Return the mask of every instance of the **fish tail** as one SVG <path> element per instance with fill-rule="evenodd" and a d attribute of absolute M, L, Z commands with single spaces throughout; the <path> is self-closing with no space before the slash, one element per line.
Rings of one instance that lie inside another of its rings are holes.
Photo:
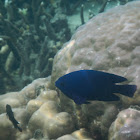
<path fill-rule="evenodd" d="M 130 97 L 134 97 L 133 96 L 137 88 L 137 86 L 135 85 L 115 85 L 115 89 L 114 87 L 115 91 L 113 92 L 117 93 L 121 93 L 120 94 Z"/>
<path fill-rule="evenodd" d="M 17 124 L 15 123 L 13 123 L 15 129 L 16 127 L 17 129 Z"/>
<path fill-rule="evenodd" d="M 14 118 L 12 121 L 15 127 L 17 126 L 18 123 L 19 125 L 19 122 Z"/>
<path fill-rule="evenodd" d="M 22 132 L 22 128 L 21 128 L 16 124 L 13 126 L 20 131 L 21 132 Z"/>
<path fill-rule="evenodd" d="M 21 133 L 22 131 L 22 127 L 21 129 L 18 125 L 17 128 Z"/>

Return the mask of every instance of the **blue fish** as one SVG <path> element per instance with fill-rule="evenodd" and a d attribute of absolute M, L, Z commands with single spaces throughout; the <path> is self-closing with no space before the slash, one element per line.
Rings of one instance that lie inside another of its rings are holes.
<path fill-rule="evenodd" d="M 89 102 L 93 100 L 104 101 L 117 101 L 121 99 L 116 95 L 112 93 L 119 93 L 126 96 L 130 97 L 134 97 L 133 96 L 137 88 L 137 86 L 135 85 L 126 85 L 128 84 L 122 85 L 114 84 L 122 82 L 127 81 L 127 79 L 121 76 L 120 76 L 113 74 L 100 71 L 90 70 L 78 70 L 80 71 L 75 71 L 65 75 L 61 77 L 55 82 L 55 86 L 61 90 L 64 94 L 73 100 L 77 104 L 86 104 L 91 103 Z"/>

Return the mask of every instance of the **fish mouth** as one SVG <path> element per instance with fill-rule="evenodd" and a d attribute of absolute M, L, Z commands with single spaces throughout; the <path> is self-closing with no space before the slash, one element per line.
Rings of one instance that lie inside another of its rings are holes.
<path fill-rule="evenodd" d="M 58 79 L 55 83 L 55 86 L 58 87 Z"/>

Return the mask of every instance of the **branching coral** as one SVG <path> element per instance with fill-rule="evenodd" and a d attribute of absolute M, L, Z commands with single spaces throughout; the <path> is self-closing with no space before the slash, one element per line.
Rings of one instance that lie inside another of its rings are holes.
<path fill-rule="evenodd" d="M 4 46 L 8 45 L 8 49 L 2 54 L 0 54 L 1 60 L 1 66 L 0 70 L 1 76 L 1 81 L 3 85 L 3 90 L 1 90 L 1 94 L 7 91 L 20 89 L 29 83 L 33 80 L 38 77 L 44 77 L 50 75 L 53 59 L 53 57 L 60 48 L 64 42 L 68 40 L 71 34 L 68 26 L 66 16 L 61 17 L 57 18 L 56 14 L 58 14 L 55 8 L 49 3 L 45 1 L 44 2 L 33 0 L 28 2 L 21 1 L 17 3 L 16 1 L 11 1 L 9 4 L 8 2 L 6 7 L 4 7 L 4 3 L 1 1 L 1 7 L 0 13 L 1 11 L 0 22 L 0 31 L 1 29 L 0 37 L 4 40 L 4 44 L 0 48 L 1 52 Z M 48 7 L 49 11 L 44 8 Z M 61 10 L 60 12 L 59 14 L 61 14 Z"/>

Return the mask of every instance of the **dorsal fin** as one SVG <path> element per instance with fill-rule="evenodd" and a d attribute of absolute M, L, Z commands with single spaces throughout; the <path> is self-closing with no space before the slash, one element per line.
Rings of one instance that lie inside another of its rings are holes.
<path fill-rule="evenodd" d="M 102 76 L 105 77 L 103 76 L 108 77 L 112 80 L 113 83 L 118 83 L 122 82 L 127 81 L 127 79 L 121 76 L 120 76 L 113 74 L 105 72 L 93 70 L 82 70 L 84 74 L 88 73 L 89 77 L 93 79 L 94 79 L 95 75 L 99 75 L 100 77 Z"/>
<path fill-rule="evenodd" d="M 114 83 L 118 83 L 122 82 L 127 81 L 127 79 L 121 76 L 115 75 L 116 74 L 111 74 L 107 73 L 109 74 L 111 79 L 113 82 Z"/>

